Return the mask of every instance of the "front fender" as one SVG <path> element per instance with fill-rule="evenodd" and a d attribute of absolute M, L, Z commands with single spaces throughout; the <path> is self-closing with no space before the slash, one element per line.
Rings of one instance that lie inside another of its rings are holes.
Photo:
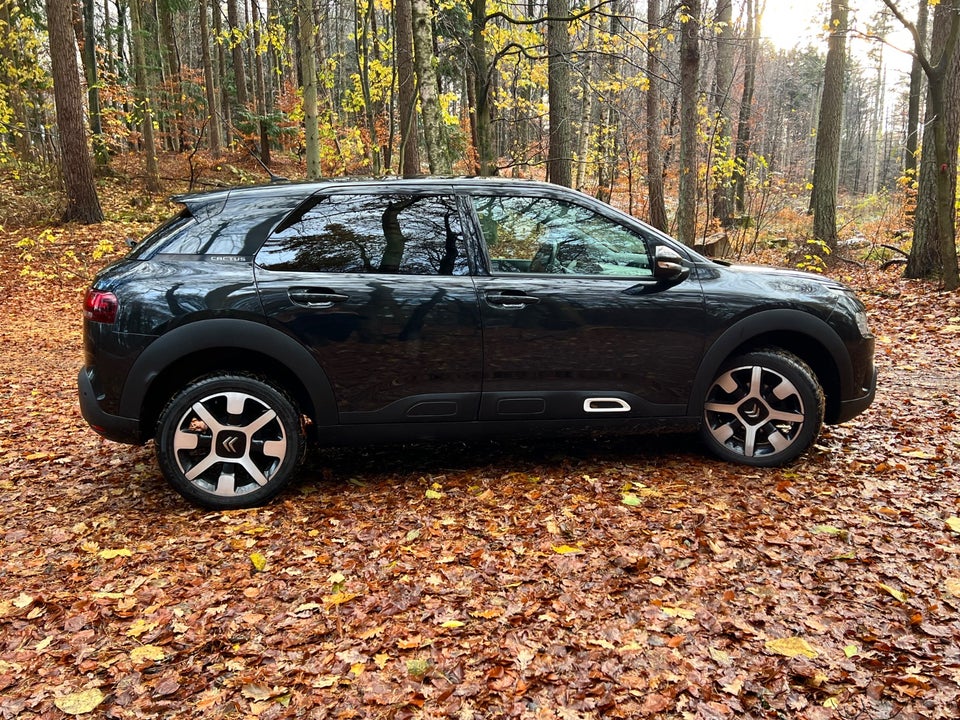
<path fill-rule="evenodd" d="M 742 319 L 726 330 L 707 350 L 698 369 L 688 405 L 688 415 L 695 417 L 701 416 L 706 393 L 723 363 L 745 346 L 784 345 L 814 367 L 823 366 L 823 361 L 829 362 L 836 370 L 840 389 L 849 388 L 854 384 L 853 368 L 844 342 L 834 329 L 823 320 L 806 312 L 790 309 L 774 309 L 760 312 Z M 768 343 L 761 338 L 766 335 L 771 336 Z"/>

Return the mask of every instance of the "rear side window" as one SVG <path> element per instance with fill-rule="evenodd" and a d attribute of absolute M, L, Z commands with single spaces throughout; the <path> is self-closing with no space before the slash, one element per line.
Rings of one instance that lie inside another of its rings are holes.
<path fill-rule="evenodd" d="M 257 257 L 257 264 L 268 270 L 328 273 L 377 273 L 419 275 L 468 275 L 470 271 L 457 202 L 452 196 L 396 195 L 337 195 L 320 198 L 291 225 L 285 225 L 269 239 Z"/>
<path fill-rule="evenodd" d="M 140 257 L 156 251 L 165 252 L 165 246 L 176 242 L 179 237 L 189 235 L 197 227 L 197 221 L 186 207 L 181 212 L 167 220 L 152 231 L 138 243 L 134 247 L 130 254 L 131 257 Z"/>

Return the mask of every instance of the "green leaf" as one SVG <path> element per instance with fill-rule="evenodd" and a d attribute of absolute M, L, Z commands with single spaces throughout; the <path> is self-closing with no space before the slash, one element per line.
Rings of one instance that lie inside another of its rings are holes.
<path fill-rule="evenodd" d="M 636 507 L 641 505 L 641 499 L 636 495 L 632 493 L 624 493 L 622 496 L 622 504 L 631 507 Z"/>

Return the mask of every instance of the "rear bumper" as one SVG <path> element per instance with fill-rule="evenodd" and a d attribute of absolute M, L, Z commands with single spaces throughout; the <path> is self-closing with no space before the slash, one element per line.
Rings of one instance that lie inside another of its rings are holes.
<path fill-rule="evenodd" d="M 82 415 L 86 422 L 99 434 L 105 438 L 112 441 L 129 444 L 142 444 L 139 419 L 129 418 L 113 415 L 103 411 L 100 405 L 100 398 L 94 390 L 91 375 L 85 368 L 80 371 L 78 379 L 79 403 Z"/>
<path fill-rule="evenodd" d="M 872 403 L 875 397 L 877 384 L 877 372 L 874 367 L 869 385 L 861 396 L 841 402 L 838 415 L 833 424 L 837 424 L 848 421 L 865 411 Z"/>

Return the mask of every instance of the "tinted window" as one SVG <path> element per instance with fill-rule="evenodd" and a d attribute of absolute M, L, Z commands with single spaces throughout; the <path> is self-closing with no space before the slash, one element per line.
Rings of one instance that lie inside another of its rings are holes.
<path fill-rule="evenodd" d="M 565 273 L 583 275 L 625 276 L 651 276 L 652 272 L 647 244 L 641 235 L 583 206 L 553 199 L 510 196 L 506 197 L 479 197 L 474 200 L 494 272 Z"/>
<path fill-rule="evenodd" d="M 382 273 L 436 275 L 468 275 L 469 268 L 457 205 L 453 197 L 392 195 L 338 195 L 322 198 L 293 224 L 274 234 L 257 257 L 258 264 L 268 269 L 334 273 Z"/>
<path fill-rule="evenodd" d="M 269 233 L 283 217 L 298 205 L 302 198 L 296 195 L 284 196 L 266 194 L 261 197 L 251 196 L 241 196 L 227 203 L 222 210 L 217 206 L 217 212 L 200 213 L 196 223 L 168 239 L 157 251 L 163 254 L 205 255 L 230 255 L 253 256 L 264 242 Z"/>

